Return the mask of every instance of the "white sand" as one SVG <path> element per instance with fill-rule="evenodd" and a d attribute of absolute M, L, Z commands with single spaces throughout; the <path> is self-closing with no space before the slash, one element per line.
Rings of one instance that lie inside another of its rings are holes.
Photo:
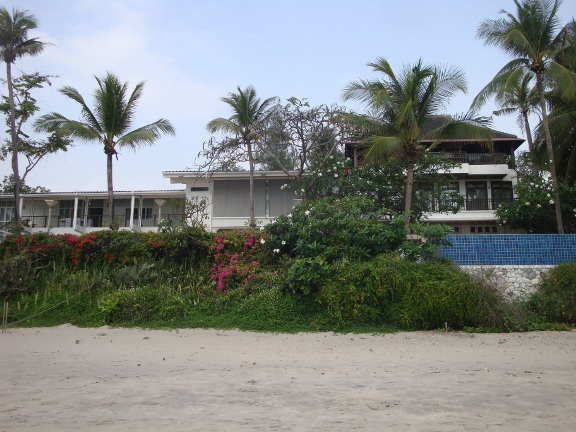
<path fill-rule="evenodd" d="M 162 331 L 100 328 L 89 329 L 62 326 L 54 328 L 28 329 L 9 329 L 8 334 L 0 335 L 0 431 L 383 431 L 576 431 L 576 332 L 549 332 L 514 334 L 478 334 L 423 332 L 382 335 L 338 335 L 323 333 L 290 335 L 206 330 Z"/>

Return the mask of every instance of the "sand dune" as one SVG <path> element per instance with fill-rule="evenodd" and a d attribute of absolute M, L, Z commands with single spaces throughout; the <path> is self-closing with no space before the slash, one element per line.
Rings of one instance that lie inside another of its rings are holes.
<path fill-rule="evenodd" d="M 576 332 L 547 332 L 512 334 L 478 334 L 425 332 L 372 335 L 317 333 L 292 335 L 208 330 L 166 331 L 104 328 L 82 329 L 71 326 L 11 330 L 0 336 L 0 431 L 383 431 L 576 431 Z"/>

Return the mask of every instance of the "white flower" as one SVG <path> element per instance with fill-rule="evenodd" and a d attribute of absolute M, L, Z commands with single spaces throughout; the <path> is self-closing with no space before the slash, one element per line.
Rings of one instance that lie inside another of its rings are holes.
<path fill-rule="evenodd" d="M 289 218 L 293 217 L 292 216 L 292 214 L 290 213 L 286 216 Z"/>
<path fill-rule="evenodd" d="M 528 206 L 530 205 L 530 202 L 526 202 L 525 205 Z"/>
<path fill-rule="evenodd" d="M 310 215 L 310 211 L 308 210 L 307 210 L 303 213 L 307 216 L 309 216 Z"/>
<path fill-rule="evenodd" d="M 553 205 L 551 204 L 554 204 L 554 200 L 550 200 L 549 203 L 549 204 Z"/>
<path fill-rule="evenodd" d="M 334 174 L 334 177 L 337 178 L 338 176 L 338 174 Z"/>
<path fill-rule="evenodd" d="M 534 187 L 534 183 L 531 182 L 530 185 L 532 187 Z"/>
<path fill-rule="evenodd" d="M 261 244 L 265 244 L 265 240 L 263 239 L 261 239 L 260 242 Z"/>
<path fill-rule="evenodd" d="M 266 226 L 261 226 L 260 231 L 264 231 L 265 227 Z"/>
<path fill-rule="evenodd" d="M 303 189 L 301 189 L 301 192 L 304 193 L 306 191 Z"/>
<path fill-rule="evenodd" d="M 322 175 L 322 173 L 318 173 L 318 176 L 321 177 Z"/>
<path fill-rule="evenodd" d="M 281 244 L 284 245 L 287 243 L 284 241 L 282 241 Z"/>
<path fill-rule="evenodd" d="M 278 253 L 281 251 L 278 249 L 274 249 L 273 251 L 274 253 Z"/>
<path fill-rule="evenodd" d="M 333 159 L 333 156 L 332 155 L 328 158 Z"/>
<path fill-rule="evenodd" d="M 536 205 L 537 208 L 541 208 L 541 205 L 539 204 Z"/>

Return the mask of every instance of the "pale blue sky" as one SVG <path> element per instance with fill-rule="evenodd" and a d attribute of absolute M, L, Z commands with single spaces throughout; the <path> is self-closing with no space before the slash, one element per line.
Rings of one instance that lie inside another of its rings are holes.
<path fill-rule="evenodd" d="M 164 137 L 152 147 L 142 149 L 136 153 L 125 149 L 114 163 L 114 190 L 169 189 L 175 187 L 160 175 L 162 171 L 194 168 L 195 156 L 210 136 L 205 129 L 206 123 L 215 117 L 227 117 L 231 114 L 219 99 L 240 86 L 253 85 L 262 99 L 273 96 L 307 98 L 313 104 L 344 104 L 340 98 L 342 89 L 349 81 L 364 77 L 376 77 L 366 65 L 378 57 L 385 57 L 396 70 L 421 58 L 427 63 L 459 66 L 467 74 L 469 93 L 458 97 L 445 109 L 449 115 L 466 111 L 475 95 L 509 59 L 497 49 L 485 46 L 475 36 L 477 27 L 484 18 L 498 19 L 500 9 L 514 10 L 513 0 L 354 0 L 244 0 L 2 0 L 2 6 L 29 10 L 39 19 L 39 29 L 30 35 L 53 44 L 40 56 L 19 61 L 14 69 L 59 76 L 51 87 L 36 95 L 43 113 L 56 111 L 75 119 L 79 118 L 79 107 L 56 90 L 64 85 L 74 86 L 88 99 L 95 87 L 94 75 L 101 76 L 108 69 L 133 86 L 140 81 L 147 80 L 135 126 L 162 118 L 168 118 L 177 129 L 177 137 Z M 106 190 L 106 161 L 100 144 L 78 143 L 73 149 L 50 157 L 34 170 L 27 180 L 28 185 L 42 185 L 54 191 Z M 514 117 L 494 118 L 494 128 L 521 136 Z M 564 1 L 560 15 L 563 25 L 576 14 L 576 1 Z M 9 164 L 0 164 L 1 178 L 10 172 Z M 480 114 L 490 115 L 495 107 L 489 104 Z"/>

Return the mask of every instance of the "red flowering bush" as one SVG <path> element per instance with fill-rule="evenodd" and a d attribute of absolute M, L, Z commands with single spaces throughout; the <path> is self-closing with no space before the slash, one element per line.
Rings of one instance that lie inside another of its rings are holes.
<path fill-rule="evenodd" d="M 70 256 L 78 238 L 79 237 L 69 234 L 56 235 L 47 233 L 40 233 L 33 235 L 14 235 L 10 236 L 0 244 L 0 258 L 7 259 L 23 254 L 28 254 L 34 256 L 35 261 L 40 265 L 45 265 L 54 262 L 61 262 L 65 263 L 69 262 Z"/>
<path fill-rule="evenodd" d="M 213 262 L 210 272 L 210 277 L 215 284 L 218 291 L 226 292 L 245 284 L 258 273 L 261 267 L 262 261 L 265 260 L 266 252 L 263 246 L 265 240 L 262 233 L 249 230 L 235 230 L 219 233 L 214 237 L 210 248 L 213 255 Z"/>

